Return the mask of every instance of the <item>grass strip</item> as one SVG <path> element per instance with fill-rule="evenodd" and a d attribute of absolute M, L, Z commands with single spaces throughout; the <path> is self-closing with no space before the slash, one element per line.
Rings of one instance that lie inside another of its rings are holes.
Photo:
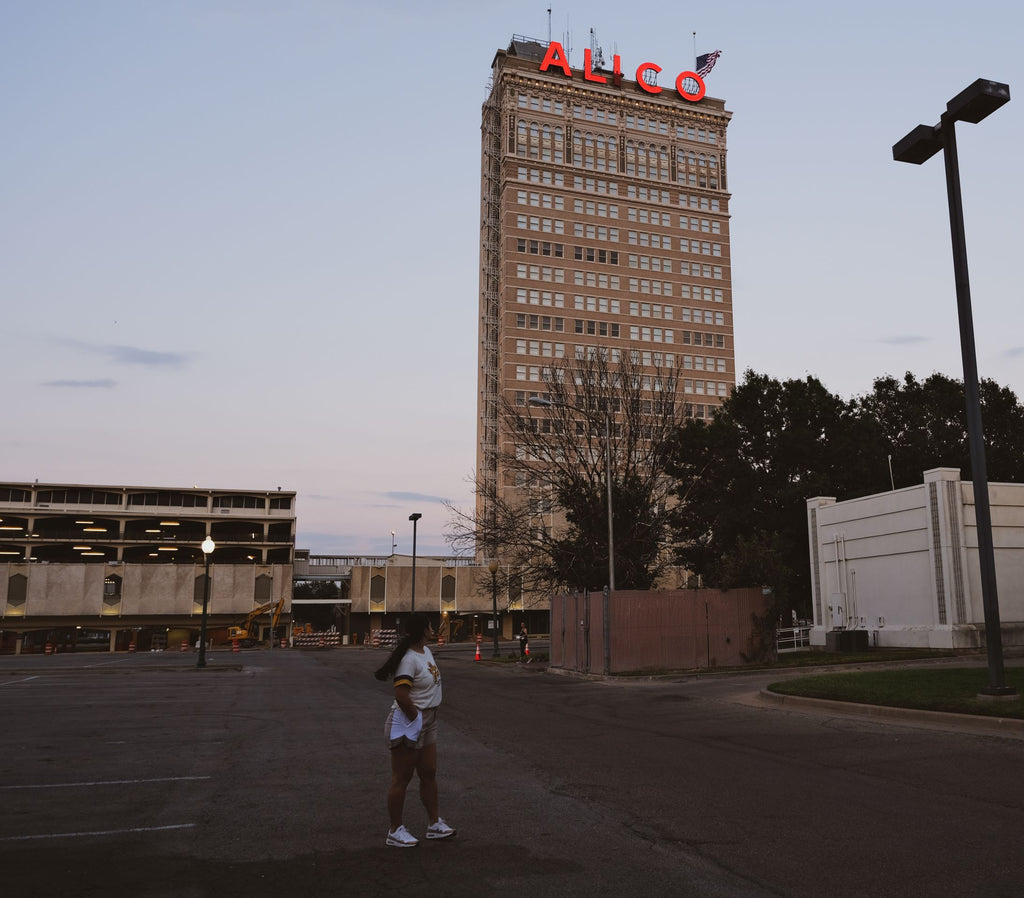
<path fill-rule="evenodd" d="M 1009 718 L 1024 719 L 1024 668 L 1006 668 L 1005 683 L 1018 689 L 1018 697 L 1004 702 L 977 698 L 980 690 L 990 684 L 988 668 L 941 668 L 937 669 L 906 669 L 822 674 L 771 683 L 767 688 L 774 693 L 857 703 Z"/>

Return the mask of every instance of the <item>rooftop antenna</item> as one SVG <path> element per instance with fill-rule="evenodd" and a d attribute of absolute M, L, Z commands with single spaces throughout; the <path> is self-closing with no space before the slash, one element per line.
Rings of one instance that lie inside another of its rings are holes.
<path fill-rule="evenodd" d="M 601 47 L 597 43 L 597 39 L 595 29 L 591 27 L 590 32 L 591 40 L 592 70 L 596 71 L 603 68 L 605 64 Z"/>
<path fill-rule="evenodd" d="M 552 8 L 548 7 L 547 11 L 548 17 L 548 42 L 550 46 L 551 40 L 551 30 L 552 12 Z"/>
<path fill-rule="evenodd" d="M 572 40 L 568 13 L 566 16 L 566 30 L 563 39 L 563 46 L 566 52 L 566 58 L 571 64 L 572 46 Z"/>

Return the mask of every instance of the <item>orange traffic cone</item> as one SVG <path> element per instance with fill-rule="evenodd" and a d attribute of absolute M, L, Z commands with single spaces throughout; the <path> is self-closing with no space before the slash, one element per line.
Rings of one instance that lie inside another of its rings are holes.
<path fill-rule="evenodd" d="M 477 661 L 481 660 L 480 649 L 480 644 L 481 643 L 477 642 L 476 647 L 476 651 L 474 660 Z"/>
<path fill-rule="evenodd" d="M 525 655 L 528 656 L 530 655 L 528 644 L 527 644 L 525 648 Z"/>

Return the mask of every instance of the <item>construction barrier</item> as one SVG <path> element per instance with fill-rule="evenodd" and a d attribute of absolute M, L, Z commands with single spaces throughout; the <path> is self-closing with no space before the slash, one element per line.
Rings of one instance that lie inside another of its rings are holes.
<path fill-rule="evenodd" d="M 232 653 L 236 653 L 240 652 L 240 648 L 239 641 L 236 639 L 232 641 Z"/>
<path fill-rule="evenodd" d="M 129 647 L 128 649 L 129 653 L 135 653 L 136 651 L 136 643 L 133 641 L 129 643 Z"/>
<path fill-rule="evenodd" d="M 50 642 L 46 642 L 44 649 L 44 654 L 50 655 L 54 653 L 54 645 Z"/>
<path fill-rule="evenodd" d="M 371 636 L 373 647 L 393 649 L 397 645 L 398 639 L 397 630 L 392 629 L 373 630 Z"/>
<path fill-rule="evenodd" d="M 282 637 L 280 641 L 280 648 L 287 648 L 287 638 L 283 637 Z"/>
<path fill-rule="evenodd" d="M 339 647 L 341 644 L 341 635 L 336 633 L 311 633 L 295 634 L 293 638 L 293 647 L 306 648 L 312 647 L 325 648 Z M 286 647 L 286 641 L 282 639 L 282 647 Z"/>
<path fill-rule="evenodd" d="M 181 645 L 180 651 L 185 653 L 188 649 L 188 645 L 187 640 L 182 640 Z"/>

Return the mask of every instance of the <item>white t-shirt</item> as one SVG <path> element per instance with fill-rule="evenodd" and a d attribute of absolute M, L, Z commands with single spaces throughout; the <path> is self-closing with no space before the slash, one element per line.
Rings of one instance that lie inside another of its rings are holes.
<path fill-rule="evenodd" d="M 407 651 L 397 668 L 393 681 L 395 685 L 408 685 L 412 688 L 410 696 L 415 706 L 420 709 L 434 708 L 440 705 L 442 700 L 441 674 L 428 647 L 424 646 L 422 653 L 412 649 Z M 397 700 L 392 706 L 398 708 Z"/>

